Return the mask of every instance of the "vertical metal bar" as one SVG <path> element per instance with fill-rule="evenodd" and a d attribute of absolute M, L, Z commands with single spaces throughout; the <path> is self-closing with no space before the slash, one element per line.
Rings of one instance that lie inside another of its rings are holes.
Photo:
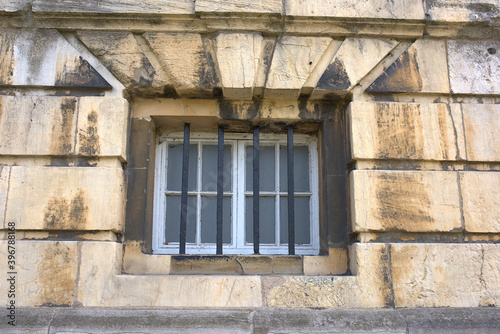
<path fill-rule="evenodd" d="M 289 255 L 295 255 L 295 230 L 294 199 L 294 162 L 293 139 L 293 130 L 291 126 L 287 130 L 287 164 L 288 170 L 287 174 L 288 188 L 288 241 Z"/>
<path fill-rule="evenodd" d="M 218 131 L 218 154 L 217 177 L 217 236 L 216 238 L 217 246 L 216 255 L 222 255 L 223 231 L 223 160 L 224 130 L 222 126 L 219 126 Z"/>
<path fill-rule="evenodd" d="M 260 184 L 260 177 L 259 160 L 260 156 L 259 137 L 259 127 L 255 127 L 253 133 L 253 235 L 254 253 L 259 254 L 260 237 L 259 226 L 260 223 L 259 218 L 259 204 L 260 200 L 259 196 Z"/>
<path fill-rule="evenodd" d="M 190 131 L 190 127 L 189 123 L 185 123 L 184 130 L 183 153 L 182 172 L 181 195 L 181 206 L 180 223 L 179 254 L 185 254 L 186 250 L 186 240 L 187 218 L 187 211 L 188 189 L 188 178 L 189 156 L 189 147 Z"/>

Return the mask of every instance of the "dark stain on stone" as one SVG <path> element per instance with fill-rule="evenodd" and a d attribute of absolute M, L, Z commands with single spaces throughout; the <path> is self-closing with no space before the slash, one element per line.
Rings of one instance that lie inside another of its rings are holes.
<path fill-rule="evenodd" d="M 242 120 L 251 120 L 257 118 L 258 115 L 261 108 L 261 99 L 255 99 L 252 101 L 236 102 L 228 101 L 223 99 L 219 101 L 220 113 L 220 118 L 227 120 L 235 120 L 233 119 Z"/>
<path fill-rule="evenodd" d="M 371 92 L 420 92 L 423 86 L 422 79 L 420 74 L 416 57 L 417 52 L 414 48 L 410 48 L 397 59 L 367 90 Z"/>
<path fill-rule="evenodd" d="M 175 99 L 180 97 L 179 96 L 174 86 L 172 85 L 166 85 L 168 86 L 164 86 L 164 92 L 162 97 L 167 98 L 171 98 Z"/>
<path fill-rule="evenodd" d="M 52 131 L 52 144 L 54 149 L 57 154 L 64 155 L 71 153 L 73 148 L 74 120 L 77 108 L 77 99 L 73 98 L 63 98 L 60 108 L 61 118 L 61 122 L 55 125 Z"/>
<path fill-rule="evenodd" d="M 419 229 L 430 230 L 434 220 L 427 210 L 432 204 L 427 193 L 426 186 L 421 180 L 416 177 L 400 173 L 392 173 L 390 174 L 384 174 L 376 178 L 376 193 L 377 209 L 376 216 L 385 226 L 403 230 L 408 230 Z"/>
<path fill-rule="evenodd" d="M 317 84 L 316 88 L 324 90 L 328 90 L 339 91 L 347 90 L 351 85 L 349 77 L 345 69 L 345 66 L 341 60 L 337 58 L 334 62 L 329 65 Z"/>
<path fill-rule="evenodd" d="M 79 132 L 79 154 L 94 156 L 100 154 L 100 145 L 98 131 L 98 113 L 94 110 L 89 113 L 87 117 L 88 123 L 86 129 Z"/>
<path fill-rule="evenodd" d="M 153 83 L 154 76 L 156 72 L 153 67 L 149 61 L 146 57 L 142 57 L 141 62 L 141 66 L 135 69 L 134 72 L 134 77 L 132 80 L 132 85 L 137 87 L 141 87 L 151 85 L 152 81 Z"/>
<path fill-rule="evenodd" d="M 494 48 L 488 48 L 487 50 L 490 55 L 492 55 L 496 54 L 497 50 Z"/>
<path fill-rule="evenodd" d="M 56 87 L 90 87 L 107 89 L 111 89 L 113 87 L 85 60 L 80 56 L 71 63 L 64 64 L 62 71 L 57 76 L 55 84 Z"/>
<path fill-rule="evenodd" d="M 423 157 L 423 141 L 421 129 L 422 127 L 419 109 L 406 104 L 377 103 L 375 111 L 375 116 L 377 120 L 377 127 L 378 137 L 381 141 L 376 150 L 377 158 L 382 159 L 396 158 L 399 159 L 414 159 Z"/>
<path fill-rule="evenodd" d="M 69 200 L 63 197 L 54 197 L 48 201 L 48 204 L 44 211 L 44 228 L 52 230 L 83 230 L 87 223 L 88 219 L 88 207 L 86 203 L 85 194 L 81 188 L 71 200 Z"/>
<path fill-rule="evenodd" d="M 212 56 L 209 52 L 200 52 L 199 58 L 199 62 L 200 66 L 197 73 L 199 78 L 198 85 L 197 87 L 201 89 L 211 89 L 216 86 L 218 81 L 215 71 L 215 65 Z"/>
<path fill-rule="evenodd" d="M 391 256 L 390 245 L 383 248 L 380 255 L 380 259 L 382 266 L 381 271 L 382 269 L 382 275 L 386 291 L 388 292 L 384 294 L 385 300 L 385 306 L 391 308 L 395 306 L 395 303 L 393 295 L 392 278 L 391 269 L 392 261 Z"/>
<path fill-rule="evenodd" d="M 14 40 L 14 34 L 10 32 L 0 32 L 0 84 L 10 84 L 11 79 L 13 74 L 13 66 L 15 62 L 14 55 L 14 46 L 13 48 Z"/>

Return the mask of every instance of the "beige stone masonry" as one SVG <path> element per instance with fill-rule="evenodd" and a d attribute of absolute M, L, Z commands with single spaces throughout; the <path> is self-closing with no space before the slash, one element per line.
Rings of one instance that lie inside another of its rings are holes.
<path fill-rule="evenodd" d="M 281 14 L 282 10 L 282 0 L 195 0 L 195 11 L 202 13 L 223 13 L 227 12 L 232 13 L 270 13 Z"/>
<path fill-rule="evenodd" d="M 26 306 L 43 306 L 47 307 L 58 306 L 73 306 L 75 298 L 75 283 L 77 279 L 78 257 L 77 242 L 65 241 L 23 241 L 17 240 L 14 246 L 16 263 L 15 270 L 15 307 Z M 0 303 L 6 306 L 10 284 L 7 280 L 10 275 L 4 270 L 0 277 L 0 290 L 6 292 L 0 295 Z M 0 240 L 0 258 L 8 260 L 8 240 Z"/>
<path fill-rule="evenodd" d="M 465 226 L 466 232 L 487 233 L 500 233 L 500 172 L 468 172 L 460 172 L 460 181 L 463 204 Z"/>
<path fill-rule="evenodd" d="M 269 99 L 297 99 L 303 86 L 328 46 L 332 42 L 332 38 L 321 37 L 282 36 L 278 41 L 275 48 L 265 90 L 264 96 Z"/>
<path fill-rule="evenodd" d="M 262 35 L 249 33 L 245 34 L 237 33 L 222 33 L 216 37 L 216 54 L 224 96 L 226 99 L 249 100 L 253 98 L 253 88 L 255 87 L 257 74 L 260 66 L 263 46 L 263 39 Z"/>
<path fill-rule="evenodd" d="M 499 270 L 500 248 L 498 244 L 398 244 L 391 244 L 391 250 L 392 270 L 395 302 L 395 307 L 482 307 L 500 304 L 500 287 Z"/>
<path fill-rule="evenodd" d="M 86 87 L 104 89 L 112 88 L 110 84 L 78 53 L 58 31 L 54 30 L 12 30 L 4 29 L 0 34 L 0 85 L 17 86 L 54 87 Z"/>
<path fill-rule="evenodd" d="M 85 97 L 80 98 L 69 97 L 28 96 L 24 97 L 0 96 L 0 155 L 28 155 L 51 156 L 77 155 L 82 156 L 117 156 L 124 162 L 126 158 L 126 137 L 128 110 L 128 104 L 126 100 L 119 98 Z"/>
<path fill-rule="evenodd" d="M 348 112 L 352 152 L 352 159 L 397 159 L 420 160 L 466 160 L 461 108 L 451 107 L 441 103 L 434 104 L 365 102 L 351 102 Z"/>
<path fill-rule="evenodd" d="M 500 6 L 497 0 L 435 0 L 431 2 L 427 2 L 427 12 L 431 20 L 436 21 L 456 22 L 485 21 L 499 16 Z"/>
<path fill-rule="evenodd" d="M 458 181 L 458 174 L 454 172 L 393 171 L 366 171 L 356 170 L 350 173 L 352 226 L 354 232 L 381 231 L 434 232 L 443 232 L 458 231 L 462 229 Z"/>
<path fill-rule="evenodd" d="M 394 62 L 367 90 L 369 92 L 402 92 L 437 93 L 449 93 L 450 89 L 448 75 L 448 70 L 446 48 L 446 42 L 441 40 L 419 39 Z"/>
<path fill-rule="evenodd" d="M 77 35 L 79 39 L 102 63 L 126 87 L 130 90 L 140 92 L 147 90 L 147 94 L 162 94 L 165 86 L 171 85 L 168 76 L 158 63 L 152 62 L 146 55 L 140 47 L 133 34 L 129 32 L 112 32 L 78 31 Z"/>
<path fill-rule="evenodd" d="M 0 219 L 4 220 L 6 210 L 7 200 L 9 185 L 11 166 L 0 166 Z M 4 227 L 4 224 L 2 223 L 1 227 Z"/>
<path fill-rule="evenodd" d="M 461 104 L 462 108 L 465 128 L 465 135 L 467 146 L 467 156 L 469 161 L 497 162 L 500 161 L 500 104 Z"/>
<path fill-rule="evenodd" d="M 447 42 L 450 83 L 452 92 L 456 94 L 500 94 L 500 82 L 498 79 L 500 76 L 500 42 L 496 41 L 476 41 L 452 40 Z"/>
<path fill-rule="evenodd" d="M 15 222 L 18 229 L 23 230 L 109 230 L 117 232 L 122 232 L 124 210 L 124 180 L 122 168 L 48 167 L 30 167 L 12 166 L 11 172 L 5 222 Z"/>
<path fill-rule="evenodd" d="M 357 1 L 341 0 L 285 0 L 285 13 L 290 16 L 339 17 L 363 18 L 361 17 L 380 18 L 418 20 L 424 20 L 424 12 L 423 3 L 419 1 L 407 0 L 398 0 L 394 1 L 384 0 L 380 1 L 372 0 L 367 1 L 355 0 Z"/>
<path fill-rule="evenodd" d="M 144 13 L 157 14 L 194 14 L 194 0 L 189 0 L 164 1 L 152 0 L 144 0 L 140 1 L 130 0 L 104 0 L 76 1 L 72 0 L 61 2 L 46 0 L 33 0 L 32 4 L 34 12 L 85 13 L 131 13 L 140 14 Z"/>
<path fill-rule="evenodd" d="M 340 248 L 329 248 L 329 256 L 304 256 L 303 262 L 304 271 L 304 275 L 309 276 L 332 275 L 338 275 L 345 274 L 348 269 L 348 258 L 346 249 Z"/>

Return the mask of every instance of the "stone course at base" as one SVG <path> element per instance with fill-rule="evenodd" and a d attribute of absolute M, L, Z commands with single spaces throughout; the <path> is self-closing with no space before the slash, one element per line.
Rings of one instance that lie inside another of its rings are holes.
<path fill-rule="evenodd" d="M 20 333 L 146 333 L 253 333 L 257 334 L 278 333 L 398 333 L 406 334 L 429 333 L 465 334 L 474 333 L 500 333 L 500 310 L 496 308 L 476 308 L 472 309 L 456 308 L 394 309 L 369 310 L 365 309 L 345 310 L 337 308 L 331 309 L 291 309 L 271 308 L 227 310 L 211 309 L 110 309 L 88 308 L 22 308 L 17 310 L 17 323 L 15 327 L 8 325 L 5 320 L 0 323 L 0 332 L 7 334 Z"/>

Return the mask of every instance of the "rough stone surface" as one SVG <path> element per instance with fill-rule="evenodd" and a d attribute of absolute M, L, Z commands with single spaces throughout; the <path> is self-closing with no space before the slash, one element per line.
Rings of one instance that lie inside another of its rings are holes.
<path fill-rule="evenodd" d="M 348 269 L 348 264 L 347 253 L 346 249 L 338 248 L 329 248 L 329 256 L 304 256 L 304 275 L 312 276 L 327 275 L 341 275 L 346 273 Z"/>
<path fill-rule="evenodd" d="M 87 87 L 105 89 L 112 88 L 110 84 L 84 59 L 78 53 L 56 30 L 3 30 L 0 34 L 0 84 L 14 86 L 77 87 Z"/>
<path fill-rule="evenodd" d="M 444 104 L 388 103 L 352 102 L 349 109 L 349 118 L 352 154 L 352 159 L 398 159 L 421 160 L 443 160 L 447 161 L 460 160 L 466 160 L 462 116 L 461 111 Z"/>
<path fill-rule="evenodd" d="M 469 161 L 500 161 L 500 133 L 498 130 L 500 126 L 500 104 L 462 104 L 462 108 L 465 128 L 465 135 L 467 146 L 467 156 Z"/>
<path fill-rule="evenodd" d="M 17 240 L 15 245 L 16 271 L 16 279 L 15 286 L 16 294 L 15 298 L 16 306 L 72 306 L 75 298 L 75 281 L 77 277 L 77 242 L 59 241 L 25 241 Z M 7 260 L 8 254 L 7 240 L 0 240 L 0 257 Z M 0 284 L 1 291 L 7 291 L 10 284 L 4 275 L 9 275 L 4 271 Z M 7 305 L 7 292 L 0 296 L 1 305 Z"/>
<path fill-rule="evenodd" d="M 196 33 L 146 33 L 144 36 L 155 54 L 166 73 L 171 76 L 171 80 L 178 94 L 182 97 L 203 97 L 203 94 L 211 94 L 213 88 L 217 85 L 218 81 L 215 71 L 213 58 L 206 50 L 201 35 Z"/>
<path fill-rule="evenodd" d="M 283 36 L 277 41 L 266 85 L 266 89 L 264 95 L 266 98 L 287 99 L 285 98 L 296 99 L 309 76 L 332 40 L 332 38 L 322 37 Z"/>
<path fill-rule="evenodd" d="M 500 190 L 500 172 L 468 172 L 460 172 L 460 182 L 463 201 L 463 206 L 465 226 L 466 231 L 480 233 L 500 233 Z"/>
<path fill-rule="evenodd" d="M 485 21 L 497 19 L 500 17 L 500 7 L 497 0 L 434 0 L 426 2 L 427 8 L 426 12 L 428 13 L 430 19 L 436 21 L 459 22 L 466 22 Z"/>
<path fill-rule="evenodd" d="M 348 92 L 392 50 L 398 43 L 394 40 L 390 40 L 359 38 L 347 38 L 342 44 L 332 60 L 319 80 L 311 97 L 313 99 L 321 98 L 332 92 Z"/>
<path fill-rule="evenodd" d="M 352 198 L 351 203 L 353 230 L 357 232 L 370 231 L 392 231 L 390 230 L 413 232 L 445 232 L 462 230 L 458 181 L 458 176 L 456 172 L 404 171 L 358 171 L 352 171 L 350 177 Z"/>
<path fill-rule="evenodd" d="M 163 94 L 165 86 L 171 86 L 168 76 L 161 67 L 150 61 L 137 42 L 132 33 L 128 32 L 108 32 L 78 31 L 77 36 L 85 45 L 102 63 L 109 71 L 113 73 L 120 82 L 132 92 L 147 92 L 147 94 Z"/>
<path fill-rule="evenodd" d="M 203 13 L 222 13 L 226 12 L 233 13 L 272 13 L 281 14 L 282 10 L 282 0 L 252 0 L 248 1 L 240 0 L 196 0 L 195 7 L 195 11 Z"/>
<path fill-rule="evenodd" d="M 123 224 L 124 190 L 123 170 L 116 168 L 47 167 L 29 167 L 13 166 L 11 170 L 10 183 L 5 220 L 15 222 L 18 229 L 73 230 L 111 230 L 121 232 Z"/>
<path fill-rule="evenodd" d="M 359 18 L 363 17 L 417 20 L 424 20 L 424 12 L 423 3 L 419 1 L 407 0 L 403 0 L 391 1 L 387 0 L 379 1 L 372 0 L 368 1 L 362 1 L 338 0 L 334 1 L 326 0 L 286 0 L 285 5 L 285 12 L 291 16 L 312 16 L 319 17 L 323 16 L 330 17 L 354 17 Z"/>
<path fill-rule="evenodd" d="M 446 42 L 439 40 L 431 40 L 419 39 L 392 64 L 367 90 L 370 92 L 411 92 L 434 93 L 449 93 L 450 89 L 448 77 L 446 50 Z"/>
<path fill-rule="evenodd" d="M 123 271 L 125 274 L 146 275 L 166 275 L 170 274 L 170 268 L 171 256 L 167 255 L 160 255 L 144 254 L 141 250 L 141 246 L 137 244 L 128 244 L 124 246 L 123 263 Z"/>
<path fill-rule="evenodd" d="M 498 261 L 499 245 L 463 244 L 392 244 L 391 249 L 391 255 L 395 303 L 395 307 L 476 307 L 498 305 L 500 294 L 498 275 L 499 265 Z M 484 256 L 488 252 L 489 257 Z"/>
<path fill-rule="evenodd" d="M 32 0 L 33 12 L 55 12 L 64 13 L 68 12 L 73 13 L 134 13 L 138 14 L 142 13 L 155 14 L 194 14 L 194 0 L 167 1 L 149 0 L 140 1 L 130 0 L 91 0 L 83 2 L 76 0 Z"/>
<path fill-rule="evenodd" d="M 4 0 L 0 5 L 0 13 L 1 11 L 10 12 L 14 12 L 18 11 L 23 10 L 27 4 L 31 2 L 31 0 Z"/>
<path fill-rule="evenodd" d="M 476 41 L 452 40 L 447 42 L 450 83 L 452 92 L 456 94 L 500 94 L 500 82 L 497 77 L 500 77 L 500 42 L 496 41 Z"/>
<path fill-rule="evenodd" d="M 252 97 L 261 60 L 263 45 L 263 36 L 259 34 L 221 33 L 216 40 L 216 54 L 223 92 L 225 98 L 229 99 L 250 100 Z"/>
<path fill-rule="evenodd" d="M 6 209 L 8 192 L 9 188 L 9 182 L 10 178 L 11 166 L 0 166 L 0 219 L 4 217 L 5 217 L 5 213 Z M 5 222 L 0 225 L 5 228 Z"/>

